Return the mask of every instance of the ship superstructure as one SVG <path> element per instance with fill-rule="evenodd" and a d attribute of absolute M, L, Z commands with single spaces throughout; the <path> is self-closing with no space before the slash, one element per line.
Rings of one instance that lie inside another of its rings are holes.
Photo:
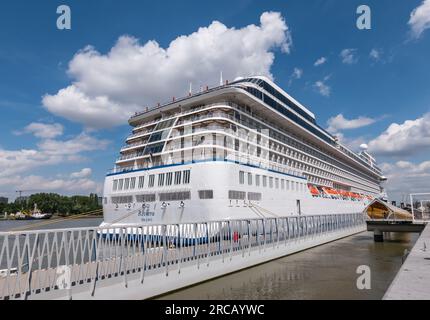
<path fill-rule="evenodd" d="M 133 128 L 120 152 L 114 168 L 105 179 L 103 204 L 105 223 L 137 224 L 150 223 L 173 223 L 297 215 L 352 213 L 361 212 L 370 201 L 384 193 L 381 183 L 385 179 L 374 158 L 365 150 L 358 154 L 350 150 L 317 124 L 314 114 L 266 77 L 256 76 L 237 80 L 211 89 L 207 88 L 196 94 L 148 109 L 131 117 L 129 123 Z"/>

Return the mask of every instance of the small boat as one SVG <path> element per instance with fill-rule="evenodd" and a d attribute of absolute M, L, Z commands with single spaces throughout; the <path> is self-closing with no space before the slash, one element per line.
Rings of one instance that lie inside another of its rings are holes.
<path fill-rule="evenodd" d="M 53 214 L 43 213 L 37 208 L 37 204 L 35 202 L 34 207 L 34 208 L 30 215 L 31 218 L 35 220 L 45 219 L 49 219 L 53 216 L 51 215 Z"/>
<path fill-rule="evenodd" d="M 31 214 L 32 219 L 38 220 L 41 219 L 50 219 L 52 216 L 52 214 L 38 212 Z"/>

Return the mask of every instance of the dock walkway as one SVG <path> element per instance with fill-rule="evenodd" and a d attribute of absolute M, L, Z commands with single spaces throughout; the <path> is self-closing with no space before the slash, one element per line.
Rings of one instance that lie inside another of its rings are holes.
<path fill-rule="evenodd" d="M 385 300 L 430 300 L 430 224 L 427 224 L 409 255 L 396 276 L 383 298 Z"/>

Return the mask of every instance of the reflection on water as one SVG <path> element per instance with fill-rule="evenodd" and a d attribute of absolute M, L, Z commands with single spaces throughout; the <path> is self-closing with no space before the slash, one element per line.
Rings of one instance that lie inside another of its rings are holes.
<path fill-rule="evenodd" d="M 359 234 L 279 259 L 185 289 L 163 296 L 161 299 L 256 299 L 381 299 L 391 283 L 400 267 L 405 249 L 411 249 L 419 234 L 399 233 L 385 233 L 385 242 L 376 244 L 373 240 L 373 233 L 365 232 Z M 357 275 L 356 270 L 359 265 L 368 265 L 371 270 L 371 290 L 358 290 L 356 286 Z"/>

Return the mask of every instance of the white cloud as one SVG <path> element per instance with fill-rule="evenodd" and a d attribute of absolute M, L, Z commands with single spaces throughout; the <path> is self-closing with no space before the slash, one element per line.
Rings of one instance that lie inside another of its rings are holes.
<path fill-rule="evenodd" d="M 189 35 L 180 36 L 171 42 L 167 48 L 163 48 L 154 40 L 141 45 L 138 40 L 130 36 L 122 36 L 107 54 L 102 54 L 89 46 L 78 52 L 69 63 L 68 73 L 73 80 L 72 84 L 53 95 L 46 94 L 42 100 L 44 107 L 52 113 L 93 128 L 100 128 L 123 124 L 133 112 L 142 110 L 143 106 L 151 106 L 171 98 L 185 95 L 190 81 L 196 87 L 217 82 L 217 76 L 221 70 L 227 80 L 254 74 L 265 75 L 273 79 L 270 69 L 274 61 L 274 49 L 278 48 L 288 54 L 292 43 L 291 36 L 286 23 L 279 12 L 264 12 L 260 18 L 260 25 L 249 25 L 240 29 L 230 28 L 215 20 L 207 27 L 203 27 Z"/>
<path fill-rule="evenodd" d="M 327 59 L 324 57 L 320 57 L 322 58 L 317 59 L 314 64 L 314 66 L 318 66 L 323 64 L 326 63 Z"/>
<path fill-rule="evenodd" d="M 331 93 L 331 87 L 326 83 L 330 78 L 330 76 L 326 76 L 323 80 L 316 81 L 314 85 L 314 87 L 322 96 L 329 97 Z"/>
<path fill-rule="evenodd" d="M 382 51 L 374 48 L 374 49 L 371 50 L 369 54 L 370 58 L 376 61 L 379 61 L 381 57 Z"/>
<path fill-rule="evenodd" d="M 430 113 L 427 113 L 420 118 L 413 120 L 408 120 L 401 124 L 393 123 L 379 136 L 369 142 L 369 151 L 375 154 L 391 156 L 412 155 L 430 149 Z"/>
<path fill-rule="evenodd" d="M 412 37 L 416 39 L 420 37 L 425 30 L 430 28 L 430 0 L 424 0 L 421 5 L 414 9 L 411 14 L 408 23 L 411 29 Z"/>
<path fill-rule="evenodd" d="M 14 190 L 34 190 L 34 193 L 41 192 L 53 192 L 63 194 L 86 194 L 92 192 L 102 193 L 102 188 L 101 184 L 87 178 L 83 178 L 53 179 L 35 175 L 23 176 L 17 175 L 19 176 L 7 177 L 0 177 L 0 190 L 2 193 L 13 197 L 15 192 Z"/>
<path fill-rule="evenodd" d="M 70 139 L 66 140 L 59 140 L 49 139 L 43 140 L 38 144 L 38 148 L 31 149 L 9 150 L 0 149 L 0 166 L 2 169 L 0 172 L 0 177 L 6 177 L 15 175 L 39 167 L 59 164 L 67 162 L 72 163 L 82 160 L 82 153 L 89 151 L 100 150 L 105 149 L 109 142 L 106 140 L 101 140 L 91 136 L 86 133 L 83 133 Z"/>
<path fill-rule="evenodd" d="M 51 124 L 49 124 L 33 122 L 25 127 L 22 131 L 16 131 L 15 134 L 20 135 L 26 133 L 30 133 L 39 138 L 54 138 L 63 134 L 64 129 L 62 125 L 57 123 Z"/>
<path fill-rule="evenodd" d="M 294 70 L 292 76 L 295 79 L 299 79 L 301 78 L 303 74 L 303 70 L 298 68 L 294 68 Z"/>
<path fill-rule="evenodd" d="M 107 140 L 100 140 L 84 132 L 68 140 L 59 140 L 49 139 L 41 141 L 38 145 L 40 149 L 45 153 L 51 155 L 75 155 L 84 152 L 88 151 L 101 150 L 106 148 L 110 141 Z"/>
<path fill-rule="evenodd" d="M 406 161 L 399 161 L 395 163 L 382 163 L 380 166 L 385 175 L 388 179 L 386 185 L 387 193 L 391 199 L 402 200 L 402 196 L 412 193 L 429 192 L 430 166 L 430 161 L 426 161 L 417 164 Z"/>
<path fill-rule="evenodd" d="M 73 178 L 88 178 L 92 173 L 92 169 L 90 168 L 84 168 L 80 171 L 71 173 L 70 177 Z"/>
<path fill-rule="evenodd" d="M 358 58 L 356 57 L 356 53 L 357 49 L 353 49 L 352 48 L 348 49 L 343 49 L 340 54 L 341 59 L 344 64 L 354 64 L 358 62 Z"/>
<path fill-rule="evenodd" d="M 78 172 L 73 172 L 67 177 L 53 178 L 49 178 L 36 175 L 21 175 L 31 170 L 33 173 L 37 168 L 79 162 L 85 159 L 84 156 L 85 152 L 105 149 L 110 141 L 95 138 L 87 133 L 82 133 L 74 137 L 67 139 L 60 140 L 52 139 L 43 139 L 37 144 L 37 148 L 16 150 L 8 150 L 0 149 L 0 184 L 0 192 L 7 195 L 12 198 L 15 196 L 14 190 L 35 190 L 38 192 L 48 192 L 52 191 L 63 194 L 76 193 L 81 194 L 87 192 L 101 192 L 101 184 L 95 182 L 89 178 L 93 171 L 89 168 L 85 168 Z"/>
<path fill-rule="evenodd" d="M 372 124 L 376 122 L 378 120 L 367 117 L 365 117 L 361 116 L 355 119 L 347 119 L 342 115 L 344 114 L 340 114 L 338 115 L 330 118 L 327 122 L 328 126 L 327 131 L 332 132 L 330 133 L 335 133 L 339 131 L 346 130 L 355 129 L 367 126 Z"/>

